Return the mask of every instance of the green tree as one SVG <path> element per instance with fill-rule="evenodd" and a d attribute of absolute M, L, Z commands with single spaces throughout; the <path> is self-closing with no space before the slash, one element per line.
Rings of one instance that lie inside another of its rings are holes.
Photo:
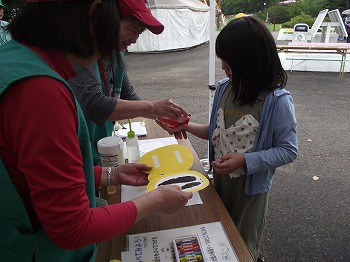
<path fill-rule="evenodd" d="M 276 4 L 276 0 L 223 0 L 221 4 L 221 8 L 222 10 L 225 15 L 229 15 L 236 14 L 241 12 L 249 14 L 253 13 L 257 13 L 262 11 L 268 7 Z"/>
<path fill-rule="evenodd" d="M 308 14 L 303 13 L 299 15 L 294 17 L 289 21 L 282 24 L 282 27 L 285 28 L 294 28 L 294 25 L 298 23 L 305 23 L 311 28 L 316 18 L 311 16 Z"/>
<path fill-rule="evenodd" d="M 224 15 L 231 15 L 236 14 L 242 12 L 246 12 L 247 8 L 247 1 L 243 0 L 235 0 L 237 1 L 226 0 L 221 3 L 221 10 L 223 11 Z"/>
<path fill-rule="evenodd" d="M 244 4 L 242 7 L 242 3 L 243 5 L 245 1 L 236 1 L 226 0 L 222 0 L 221 3 L 221 10 L 223 11 L 224 15 L 231 15 L 241 12 L 237 10 L 241 10 L 244 9 Z"/>
<path fill-rule="evenodd" d="M 306 13 L 314 17 L 318 17 L 317 16 L 321 10 L 328 9 L 329 9 L 329 1 L 325 0 L 309 0 L 304 2 L 305 8 Z"/>
<path fill-rule="evenodd" d="M 340 13 L 346 9 L 349 9 L 350 7 L 350 1 L 348 0 L 328 0 L 327 3 L 327 8 L 330 10 L 339 9 Z"/>
<path fill-rule="evenodd" d="M 348 8 L 347 7 L 346 1 L 342 0 L 306 0 L 300 1 L 300 0 L 295 3 L 290 5 L 287 7 L 292 17 L 299 15 L 302 13 L 308 14 L 312 16 L 317 17 L 317 16 L 321 10 L 328 9 L 330 10 L 339 9 L 340 13 L 344 10 Z"/>
<path fill-rule="evenodd" d="M 290 20 L 291 17 L 289 13 L 287 8 L 285 6 L 275 5 L 266 9 L 266 11 L 268 14 L 270 22 L 274 25 L 273 30 L 275 30 L 275 27 L 276 23 L 282 23 L 287 21 Z"/>
<path fill-rule="evenodd" d="M 297 2 L 288 6 L 288 10 L 290 7 L 290 14 L 294 13 L 293 17 L 294 16 L 299 15 L 303 12 L 312 16 L 317 16 L 320 10 L 326 9 L 332 10 L 337 9 L 341 12 L 346 9 L 350 8 L 349 4 L 350 0 L 297 0 Z M 229 15 L 236 14 L 240 12 L 247 13 L 258 13 L 262 11 L 266 11 L 265 9 L 275 5 L 284 0 L 222 0 L 221 7 L 225 15 Z"/>

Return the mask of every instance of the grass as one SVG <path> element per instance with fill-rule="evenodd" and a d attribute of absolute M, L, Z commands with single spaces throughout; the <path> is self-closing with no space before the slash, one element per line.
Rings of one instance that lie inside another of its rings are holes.
<path fill-rule="evenodd" d="M 281 29 L 281 24 L 275 24 L 275 30 L 273 30 L 274 28 L 274 24 L 269 24 L 271 23 L 267 24 L 266 25 L 270 31 L 279 31 L 280 27 Z"/>
<path fill-rule="evenodd" d="M 270 23 L 265 23 L 265 24 L 270 31 L 278 31 L 282 28 L 281 27 L 282 24 L 275 24 L 275 30 L 273 30 L 274 28 L 274 24 Z M 222 26 L 218 29 L 215 30 L 217 31 L 221 31 L 221 30 L 223 26 Z M 231 20 L 233 19 L 226 19 L 226 24 Z"/>

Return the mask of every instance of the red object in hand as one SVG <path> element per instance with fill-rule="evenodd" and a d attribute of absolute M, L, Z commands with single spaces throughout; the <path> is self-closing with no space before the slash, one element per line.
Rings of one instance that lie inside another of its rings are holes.
<path fill-rule="evenodd" d="M 160 119 L 162 123 L 166 125 L 167 127 L 172 129 L 176 128 L 181 124 L 188 124 L 190 119 L 191 114 L 189 114 L 186 116 L 182 115 L 181 117 L 176 120 L 173 120 L 168 117 L 164 117 Z"/>

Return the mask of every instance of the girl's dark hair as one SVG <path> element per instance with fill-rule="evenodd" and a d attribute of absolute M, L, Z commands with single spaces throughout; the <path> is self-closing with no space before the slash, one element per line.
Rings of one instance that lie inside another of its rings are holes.
<path fill-rule="evenodd" d="M 268 28 L 257 18 L 245 16 L 231 21 L 222 29 L 217 38 L 216 43 L 216 54 L 218 58 L 228 63 L 232 73 L 232 86 L 234 95 L 233 102 L 239 101 L 243 104 L 253 104 L 257 99 L 259 95 L 262 91 L 274 91 L 278 86 L 285 87 L 287 80 L 287 75 L 281 64 L 274 39 Z"/>
<path fill-rule="evenodd" d="M 66 3 L 66 2 L 28 3 L 22 12 L 9 24 L 8 28 L 12 35 L 12 38 L 19 42 L 21 42 L 39 47 L 49 51 L 58 51 L 71 53 L 81 57 L 88 57 L 94 54 L 95 48 L 99 51 L 102 57 L 110 60 L 112 57 L 112 52 L 119 49 L 119 36 L 120 18 L 118 6 L 116 0 L 104 0 L 100 3 L 96 5 L 96 9 L 90 14 L 91 0 Z"/>

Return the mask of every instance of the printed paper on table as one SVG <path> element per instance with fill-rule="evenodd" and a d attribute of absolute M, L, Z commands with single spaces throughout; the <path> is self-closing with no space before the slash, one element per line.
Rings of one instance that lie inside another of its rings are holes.
<path fill-rule="evenodd" d="M 123 252 L 123 261 L 134 262 L 148 261 L 157 262 L 171 262 L 175 261 L 173 246 L 172 242 L 174 238 L 190 235 L 195 235 L 199 238 L 204 257 L 205 257 L 206 261 L 227 262 L 238 262 L 236 254 L 232 247 L 224 229 L 222 226 L 221 222 L 216 222 L 212 223 L 203 224 L 192 226 L 152 232 L 131 235 L 127 235 L 129 251 Z"/>

